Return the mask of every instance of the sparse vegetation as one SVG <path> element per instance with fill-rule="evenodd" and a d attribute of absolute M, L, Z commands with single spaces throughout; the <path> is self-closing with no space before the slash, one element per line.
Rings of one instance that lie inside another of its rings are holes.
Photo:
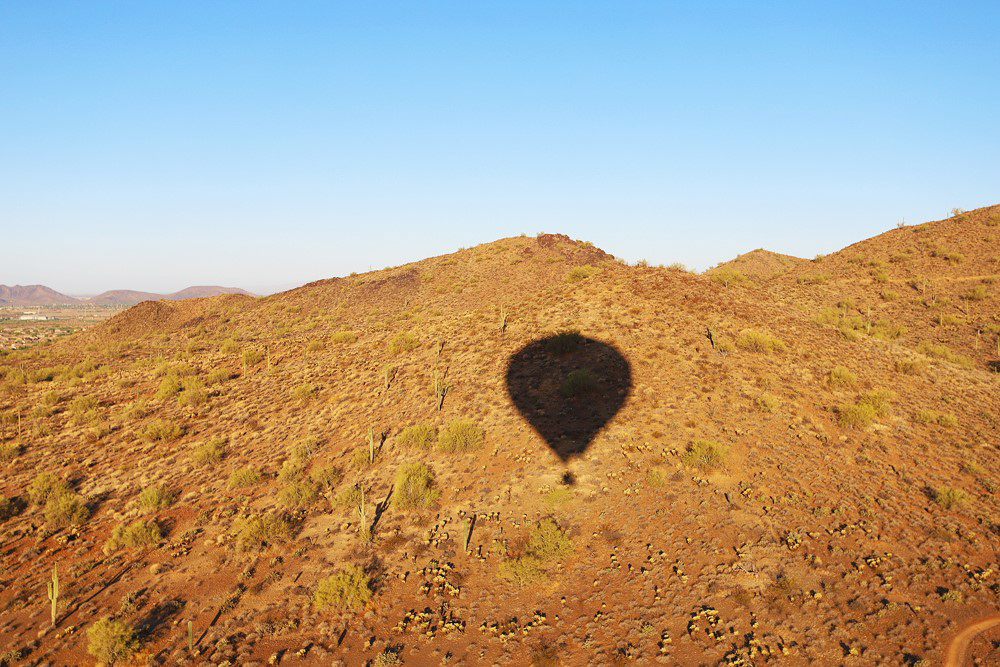
<path fill-rule="evenodd" d="M 228 481 L 229 488 L 242 488 L 251 486 L 259 482 L 262 476 L 260 470 L 248 466 L 237 469 L 230 474 Z"/>
<path fill-rule="evenodd" d="M 196 446 L 192 452 L 192 457 L 195 462 L 200 465 L 214 465 L 221 461 L 225 454 L 227 440 L 222 437 L 214 437 Z"/>
<path fill-rule="evenodd" d="M 398 471 L 395 478 L 392 499 L 393 506 L 402 510 L 427 508 L 438 497 L 439 493 L 434 487 L 434 474 L 427 465 L 420 463 L 403 464 Z"/>
<path fill-rule="evenodd" d="M 588 279 L 601 271 L 598 267 L 590 265 L 582 265 L 571 268 L 566 275 L 566 282 L 573 283 L 578 283 Z"/>
<path fill-rule="evenodd" d="M 364 607 L 372 597 L 371 584 L 370 578 L 360 566 L 351 564 L 344 567 L 340 572 L 320 580 L 313 598 L 314 605 L 321 610 L 331 609 L 338 610 L 355 610 Z"/>
<path fill-rule="evenodd" d="M 155 512 L 159 510 L 164 509 L 174 502 L 175 495 L 169 488 L 163 485 L 149 487 L 142 491 L 136 499 L 136 503 L 141 512 L 148 513 Z"/>
<path fill-rule="evenodd" d="M 941 413 L 930 410 L 921 410 L 915 415 L 914 419 L 917 423 L 925 425 L 935 424 L 945 427 L 952 427 L 957 425 L 958 420 L 954 415 Z"/>
<path fill-rule="evenodd" d="M 725 445 L 710 440 L 699 439 L 691 443 L 681 458 L 682 462 L 686 465 L 707 472 L 723 467 L 727 462 L 729 451 Z"/>
<path fill-rule="evenodd" d="M 161 419 L 148 423 L 142 432 L 143 437 L 148 441 L 153 442 L 160 441 L 167 442 L 175 440 L 179 438 L 183 435 L 183 430 L 181 426 L 169 420 Z"/>
<path fill-rule="evenodd" d="M 547 566 L 569 554 L 572 550 L 572 541 L 553 519 L 543 519 L 534 525 L 521 553 L 507 559 L 500 565 L 499 573 L 501 577 L 515 585 L 522 586 L 536 582 L 541 579 Z"/>
<path fill-rule="evenodd" d="M 162 529 L 155 520 L 139 520 L 127 525 L 121 524 L 115 528 L 110 538 L 105 544 L 105 552 L 110 553 L 123 548 L 134 548 L 155 546 L 163 537 Z"/>
<path fill-rule="evenodd" d="M 419 338 L 415 335 L 409 332 L 400 332 L 388 342 L 388 350 L 390 354 L 396 355 L 416 349 L 420 344 Z"/>
<path fill-rule="evenodd" d="M 838 387 L 852 387 L 856 385 L 857 381 L 857 376 L 848 369 L 842 366 L 837 366 L 831 370 L 828 377 L 828 381 L 831 386 Z"/>
<path fill-rule="evenodd" d="M 241 549 L 246 551 L 263 549 L 268 546 L 285 542 L 291 537 L 293 527 L 291 522 L 283 516 L 275 513 L 263 513 L 250 516 L 240 520 L 236 523 L 237 541 Z"/>
<path fill-rule="evenodd" d="M 471 419 L 457 419 L 448 423 L 438 434 L 438 449 L 445 452 L 464 452 L 479 448 L 483 443 L 485 434 L 482 428 Z"/>
<path fill-rule="evenodd" d="M 938 359 L 952 363 L 965 368 L 971 368 L 973 365 L 971 358 L 955 353 L 946 346 L 942 344 L 935 344 L 927 341 L 923 341 L 916 347 L 917 351 L 931 358 Z"/>
<path fill-rule="evenodd" d="M 736 341 L 737 347 L 744 350 L 757 353 L 779 353 L 785 351 L 785 346 L 783 342 L 769 333 L 751 329 L 746 329 L 741 331 Z"/>
<path fill-rule="evenodd" d="M 401 448 L 408 449 L 417 449 L 426 450 L 431 448 L 437 436 L 436 430 L 429 424 L 422 423 L 409 426 L 403 429 L 397 437 L 396 441 Z"/>
<path fill-rule="evenodd" d="M 357 341 L 357 333 L 350 331 L 339 331 L 334 333 L 330 337 L 330 342 L 336 344 L 341 345 L 353 343 Z"/>
<path fill-rule="evenodd" d="M 721 284 L 726 287 L 733 285 L 737 285 L 744 286 L 752 283 L 744 274 L 737 270 L 726 268 L 720 268 L 711 271 L 708 275 L 712 281 Z"/>
<path fill-rule="evenodd" d="M 122 663 L 130 658 L 139 648 L 139 643 L 133 630 L 123 622 L 114 620 L 110 617 L 103 617 L 91 625 L 87 632 L 88 641 L 87 646 L 88 653 L 100 662 L 110 666 Z"/>
<path fill-rule="evenodd" d="M 964 505 L 968 500 L 968 496 L 964 491 L 950 487 L 941 487 L 933 490 L 932 497 L 935 503 L 947 510 L 957 509 Z"/>
<path fill-rule="evenodd" d="M 859 429 L 867 427 L 878 417 L 883 417 L 889 414 L 889 401 L 893 399 L 896 394 L 887 390 L 877 389 L 862 394 L 855 403 L 841 405 L 838 409 L 838 422 L 842 427 Z"/>

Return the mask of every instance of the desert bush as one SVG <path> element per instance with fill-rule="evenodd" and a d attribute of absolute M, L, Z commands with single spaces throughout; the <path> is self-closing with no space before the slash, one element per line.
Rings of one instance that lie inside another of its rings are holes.
<path fill-rule="evenodd" d="M 333 504 L 339 507 L 353 508 L 358 506 L 361 502 L 363 495 L 362 491 L 357 485 L 353 485 L 344 488 L 338 493 L 333 502 Z"/>
<path fill-rule="evenodd" d="M 22 453 L 22 446 L 18 443 L 2 443 L 0 446 L 0 462 L 7 462 L 11 461 Z"/>
<path fill-rule="evenodd" d="M 462 452 L 477 449 L 483 444 L 485 433 L 483 429 L 470 419 L 456 419 L 448 423 L 438 434 L 438 449 L 445 452 Z"/>
<path fill-rule="evenodd" d="M 233 338 L 229 338 L 222 343 L 219 348 L 220 352 L 224 354 L 228 354 L 235 353 L 239 351 L 239 343 Z"/>
<path fill-rule="evenodd" d="M 291 460 L 304 464 L 308 463 L 312 456 L 319 449 L 319 439 L 313 436 L 309 436 L 296 441 L 289 449 L 289 456 Z"/>
<path fill-rule="evenodd" d="M 956 425 L 958 420 L 954 415 L 941 413 L 930 410 L 921 410 L 915 415 L 914 419 L 917 423 L 925 425 L 935 424 L 946 427 L 952 427 Z"/>
<path fill-rule="evenodd" d="M 351 331 L 339 331 L 334 333 L 330 337 L 330 342 L 337 344 L 348 344 L 356 342 L 358 337 L 356 333 Z"/>
<path fill-rule="evenodd" d="M 260 481 L 262 475 L 260 471 L 255 468 L 247 466 L 236 470 L 231 473 L 228 480 L 228 484 L 229 488 L 241 488 L 253 485 Z"/>
<path fill-rule="evenodd" d="M 771 413 L 775 411 L 780 406 L 780 398 L 768 393 L 762 393 L 756 400 L 756 405 L 762 412 Z"/>
<path fill-rule="evenodd" d="M 195 463 L 202 465 L 213 465 L 221 461 L 224 456 L 227 443 L 227 439 L 223 437 L 214 437 L 200 444 L 196 445 L 192 451 L 192 457 Z"/>
<path fill-rule="evenodd" d="M 81 524 L 88 518 L 90 513 L 80 496 L 64 485 L 56 488 L 49 494 L 45 502 L 44 513 L 47 522 L 50 526 L 58 528 Z"/>
<path fill-rule="evenodd" d="M 989 295 L 985 285 L 978 285 L 974 287 L 962 297 L 967 300 L 974 301 L 981 301 L 987 299 Z"/>
<path fill-rule="evenodd" d="M 304 403 L 310 399 L 317 390 L 316 386 L 310 383 L 302 383 L 294 388 L 292 392 L 292 398 L 297 401 Z"/>
<path fill-rule="evenodd" d="M 4 496 L 0 496 L 0 523 L 18 514 L 21 508 L 19 506 L 17 500 Z"/>
<path fill-rule="evenodd" d="M 151 513 L 166 508 L 174 502 L 175 494 L 166 485 L 150 486 L 137 495 L 136 504 L 141 511 L 145 513 Z"/>
<path fill-rule="evenodd" d="M 721 284 L 726 287 L 733 285 L 747 285 L 751 282 L 744 274 L 737 270 L 724 268 L 714 270 L 709 273 L 709 278 L 714 282 Z"/>
<path fill-rule="evenodd" d="M 372 597 L 371 584 L 370 578 L 360 566 L 352 564 L 346 566 L 339 572 L 319 581 L 313 599 L 314 604 L 318 609 L 353 610 L 363 608 Z"/>
<path fill-rule="evenodd" d="M 282 488 L 279 492 L 278 496 L 281 503 L 290 508 L 298 508 L 310 506 L 319 497 L 319 489 L 317 484 L 310 479 L 294 482 Z"/>
<path fill-rule="evenodd" d="M 926 366 L 926 362 L 921 360 L 904 359 L 895 361 L 895 370 L 899 373 L 909 375 L 920 375 Z"/>
<path fill-rule="evenodd" d="M 728 447 L 719 443 L 707 440 L 699 439 L 690 444 L 681 459 L 684 464 L 704 471 L 708 471 L 724 467 L 728 458 Z"/>
<path fill-rule="evenodd" d="M 573 283 L 577 283 L 586 280 L 600 271 L 598 267 L 590 265 L 582 265 L 571 268 L 567 273 L 565 278 L 566 282 Z"/>
<path fill-rule="evenodd" d="M 848 369 L 842 366 L 837 366 L 831 370 L 828 377 L 828 381 L 831 386 L 849 387 L 854 386 L 857 382 L 857 376 Z"/>
<path fill-rule="evenodd" d="M 314 468 L 310 473 L 310 478 L 321 490 L 326 489 L 331 489 L 341 482 L 342 476 L 340 469 L 333 465 L 327 465 Z"/>
<path fill-rule="evenodd" d="M 162 529 L 155 520 L 139 520 L 127 525 L 121 523 L 114 529 L 111 536 L 105 544 L 104 549 L 105 553 L 111 553 L 122 548 L 135 548 L 153 546 L 159 543 L 163 536 Z"/>
<path fill-rule="evenodd" d="M 588 369 L 578 369 L 569 373 L 560 388 L 560 393 L 565 397 L 576 397 L 590 392 L 596 389 L 598 383 L 595 375 Z"/>
<path fill-rule="evenodd" d="M 205 383 L 208 385 L 213 385 L 223 383 L 231 378 L 231 373 L 224 369 L 218 369 L 207 374 L 205 378 Z"/>
<path fill-rule="evenodd" d="M 964 491 L 950 487 L 942 487 L 933 490 L 932 496 L 935 503 L 947 510 L 956 509 L 965 504 L 968 500 L 968 496 Z"/>
<path fill-rule="evenodd" d="M 882 319 L 880 319 L 873 325 L 869 327 L 869 334 L 874 338 L 884 340 L 895 340 L 906 334 L 907 330 L 905 326 Z"/>
<path fill-rule="evenodd" d="M 736 345 L 741 349 L 758 353 L 783 352 L 785 348 L 784 343 L 779 339 L 768 333 L 751 329 L 746 329 L 741 331 L 736 341 Z"/>
<path fill-rule="evenodd" d="M 880 297 L 885 301 L 893 301 L 898 300 L 899 296 L 898 292 L 891 290 L 882 290 Z"/>
<path fill-rule="evenodd" d="M 155 395 L 156 400 L 165 400 L 177 395 L 183 390 L 183 384 L 181 379 L 174 375 L 168 375 L 161 380 Z"/>
<path fill-rule="evenodd" d="M 139 649 L 139 644 L 132 629 L 121 621 L 115 621 L 108 617 L 103 617 L 92 625 L 87 632 L 88 643 L 87 647 L 88 653 L 100 662 L 110 666 L 126 661 Z"/>
<path fill-rule="evenodd" d="M 437 435 L 436 430 L 432 425 L 422 423 L 409 426 L 403 429 L 397 437 L 396 441 L 399 446 L 405 449 L 430 449 Z"/>
<path fill-rule="evenodd" d="M 546 566 L 568 555 L 572 550 L 572 541 L 553 519 L 547 518 L 536 523 L 529 535 L 522 553 L 501 563 L 499 570 L 500 576 L 513 584 L 521 586 L 533 583 L 543 578 Z"/>
<path fill-rule="evenodd" d="M 260 363 L 264 357 L 264 353 L 259 350 L 251 348 L 243 350 L 241 357 L 242 363 L 246 366 L 251 366 Z"/>
<path fill-rule="evenodd" d="M 146 425 L 142 432 L 143 437 L 148 441 L 152 442 L 157 441 L 172 441 L 180 438 L 183 433 L 182 427 L 171 421 L 162 419 L 152 421 Z"/>
<path fill-rule="evenodd" d="M 831 276 L 826 273 L 821 273 L 808 276 L 799 277 L 797 282 L 801 284 L 812 285 L 824 284 L 830 280 Z"/>
<path fill-rule="evenodd" d="M 862 394 L 855 403 L 842 405 L 837 409 L 838 417 L 838 423 L 844 428 L 863 428 L 868 426 L 878 417 L 887 415 L 889 411 L 889 402 L 894 396 L 893 392 L 887 390 L 877 389 Z"/>
<path fill-rule="evenodd" d="M 36 475 L 29 488 L 29 497 L 32 503 L 36 505 L 44 505 L 52 493 L 61 489 L 68 489 L 69 487 L 66 481 L 49 472 L 44 472 Z"/>
<path fill-rule="evenodd" d="M 929 357 L 946 361 L 960 366 L 966 368 L 971 368 L 974 364 L 969 357 L 955 353 L 946 346 L 942 344 L 935 344 L 927 341 L 923 341 L 916 347 L 917 351 Z"/>
<path fill-rule="evenodd" d="M 202 381 L 197 377 L 189 377 L 182 380 L 183 390 L 178 397 L 178 405 L 182 407 L 186 406 L 191 407 L 197 407 L 207 402 L 209 396 Z"/>
<path fill-rule="evenodd" d="M 565 330 L 549 336 L 542 340 L 542 344 L 547 353 L 560 355 L 570 352 L 576 349 L 582 341 L 584 339 L 579 332 L 575 330 Z"/>
<path fill-rule="evenodd" d="M 290 521 L 281 515 L 271 513 L 254 515 L 240 520 L 236 523 L 237 541 L 241 549 L 246 551 L 265 548 L 267 546 L 285 542 L 291 537 L 293 527 Z"/>
<path fill-rule="evenodd" d="M 394 355 L 414 350 L 420 345 L 419 337 L 409 332 L 400 332 L 389 341 L 388 346 L 389 353 Z"/>
<path fill-rule="evenodd" d="M 425 508 L 431 504 L 440 493 L 434 488 L 434 474 L 427 465 L 420 463 L 402 465 L 396 474 L 392 498 L 393 507 L 403 510 Z"/>

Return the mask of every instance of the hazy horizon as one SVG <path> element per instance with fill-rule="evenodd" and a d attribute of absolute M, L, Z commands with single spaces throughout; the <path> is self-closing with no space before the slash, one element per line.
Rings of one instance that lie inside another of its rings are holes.
<path fill-rule="evenodd" d="M 699 271 L 758 247 L 811 259 L 896 226 L 946 217 L 953 207 L 971 209 L 1000 202 L 1000 135 L 995 128 L 1000 50 L 994 31 L 1000 7 L 988 2 L 936 7 L 900 3 L 839 3 L 834 6 L 736 3 L 432 3 L 426 6 L 233 3 L 112 4 L 7 4 L 0 9 L 0 73 L 5 83 L 0 190 L 4 284 L 42 284 L 68 294 L 95 294 L 113 288 L 168 293 L 190 285 L 226 285 L 257 292 L 414 261 L 505 237 L 546 231 L 586 240 L 630 262 L 682 263 Z"/>

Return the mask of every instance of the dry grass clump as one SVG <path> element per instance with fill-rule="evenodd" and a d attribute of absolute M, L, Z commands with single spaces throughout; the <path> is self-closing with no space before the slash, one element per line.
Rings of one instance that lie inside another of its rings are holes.
<path fill-rule="evenodd" d="M 359 565 L 350 564 L 337 573 L 319 581 L 313 597 L 314 604 L 318 609 L 353 610 L 363 608 L 372 597 L 371 584 L 370 578 Z"/>
<path fill-rule="evenodd" d="M 946 346 L 942 344 L 935 344 L 928 341 L 923 341 L 916 347 L 917 351 L 929 357 L 946 361 L 960 366 L 964 368 L 973 368 L 973 363 L 972 359 L 966 356 L 955 353 Z"/>
<path fill-rule="evenodd" d="M 783 342 L 769 333 L 751 329 L 746 329 L 741 331 L 736 341 L 737 347 L 744 350 L 757 353 L 779 353 L 785 351 L 785 346 Z"/>
<path fill-rule="evenodd" d="M 963 296 L 964 299 L 972 301 L 981 301 L 986 299 L 989 297 L 989 293 L 984 285 L 977 285 Z"/>
<path fill-rule="evenodd" d="M 437 445 L 439 450 L 446 452 L 462 452 L 477 449 L 484 443 L 485 431 L 470 419 L 457 419 L 448 423 L 439 433 Z"/>
<path fill-rule="evenodd" d="M 520 554 L 501 563 L 499 573 L 502 578 L 516 585 L 521 586 L 536 582 L 544 577 L 544 571 L 547 566 L 572 552 L 572 541 L 552 518 L 548 518 L 540 521 L 533 527 L 523 550 Z"/>
<path fill-rule="evenodd" d="M 0 445 L 0 462 L 8 462 L 19 456 L 22 452 L 22 447 L 20 443 L 4 443 Z"/>
<path fill-rule="evenodd" d="M 405 449 L 422 449 L 426 450 L 431 448 L 437 435 L 436 429 L 430 425 L 425 423 L 421 423 L 405 427 L 396 438 L 397 445 Z"/>
<path fill-rule="evenodd" d="M 265 513 L 252 516 L 239 520 L 236 525 L 238 545 L 245 551 L 256 550 L 287 541 L 291 537 L 293 528 L 292 523 L 283 516 L 272 513 Z"/>
<path fill-rule="evenodd" d="M 404 464 L 397 472 L 395 479 L 392 497 L 393 506 L 402 510 L 427 508 L 438 496 L 440 492 L 434 488 L 434 474 L 427 465 L 420 463 Z"/>
<path fill-rule="evenodd" d="M 707 440 L 699 439 L 690 444 L 681 459 L 685 465 L 705 471 L 709 471 L 723 467 L 726 463 L 729 454 L 728 447 L 719 443 Z"/>
<path fill-rule="evenodd" d="M 294 482 L 282 488 L 279 492 L 278 496 L 281 503 L 286 506 L 292 508 L 302 508 L 307 507 L 314 503 L 319 495 L 319 488 L 317 483 L 310 479 Z"/>
<path fill-rule="evenodd" d="M 900 359 L 895 362 L 895 368 L 896 372 L 907 375 L 920 375 L 927 366 L 927 362 L 922 360 L 908 359 Z"/>
<path fill-rule="evenodd" d="M 262 476 L 260 471 L 255 468 L 247 466 L 236 470 L 231 473 L 228 480 L 228 484 L 229 488 L 242 488 L 254 485 L 259 482 Z"/>
<path fill-rule="evenodd" d="M 409 352 L 420 346 L 420 340 L 416 335 L 410 332 L 400 332 L 389 341 L 388 346 L 389 353 L 395 355 L 405 352 Z"/>
<path fill-rule="evenodd" d="M 958 424 L 958 420 L 954 415 L 941 413 L 931 410 L 920 410 L 914 417 L 914 421 L 920 424 L 925 425 L 936 424 L 945 427 L 952 427 Z"/>
<path fill-rule="evenodd" d="M 582 265 L 571 268 L 567 273 L 565 280 L 570 283 L 578 283 L 588 279 L 600 271 L 600 268 L 592 265 Z"/>
<path fill-rule="evenodd" d="M 156 545 L 163 537 L 162 529 L 155 520 L 139 520 L 127 525 L 121 524 L 115 528 L 111 536 L 105 544 L 104 551 L 110 553 L 122 548 L 132 548 L 152 546 Z"/>
<path fill-rule="evenodd" d="M 205 404 L 208 400 L 209 396 L 208 392 L 200 378 L 196 377 L 188 377 L 183 380 L 182 385 L 182 390 L 178 396 L 178 405 L 182 407 L 196 407 Z"/>
<path fill-rule="evenodd" d="M 756 400 L 756 405 L 759 410 L 766 413 L 772 413 L 779 407 L 781 402 L 779 398 L 769 393 L 762 393 Z"/>
<path fill-rule="evenodd" d="M 828 381 L 831 386 L 840 387 L 853 387 L 857 382 L 857 376 L 847 368 L 842 366 L 837 366 L 831 370 L 828 377 Z"/>
<path fill-rule="evenodd" d="M 264 353 L 256 349 L 248 348 L 242 352 L 241 359 L 244 366 L 251 366 L 260 363 L 264 358 Z"/>
<path fill-rule="evenodd" d="M 334 465 L 316 466 L 310 473 L 310 479 L 322 490 L 327 489 L 331 489 L 341 482 L 342 476 L 340 469 Z"/>
<path fill-rule="evenodd" d="M 80 496 L 74 492 L 66 481 L 57 477 L 51 473 L 41 473 L 33 479 L 29 489 L 29 497 L 32 503 L 43 507 L 43 512 L 47 522 L 50 526 L 58 528 L 83 523 L 89 516 L 89 511 Z"/>
<path fill-rule="evenodd" d="M 123 622 L 113 620 L 109 617 L 104 617 L 92 624 L 87 633 L 88 642 L 87 647 L 88 653 L 101 663 L 111 666 L 127 661 L 139 648 L 139 643 L 133 630 Z"/>
<path fill-rule="evenodd" d="M 560 393 L 565 397 L 575 397 L 589 393 L 596 389 L 598 384 L 596 376 L 587 368 L 575 370 L 569 373 L 560 388 Z"/>
<path fill-rule="evenodd" d="M 330 337 L 330 342 L 337 344 L 347 344 L 355 342 L 358 337 L 356 333 L 351 331 L 339 331 L 334 333 Z"/>
<path fill-rule="evenodd" d="M 935 503 L 947 510 L 956 509 L 965 504 L 968 500 L 968 496 L 964 491 L 950 487 L 943 487 L 932 490 L 932 498 Z"/>
<path fill-rule="evenodd" d="M 310 383 L 302 383 L 294 388 L 292 392 L 292 398 L 297 401 L 304 403 L 311 399 L 317 390 L 316 386 Z"/>
<path fill-rule="evenodd" d="M 142 432 L 142 436 L 148 441 L 152 442 L 157 441 L 172 441 L 180 438 L 183 434 L 183 428 L 170 420 L 161 419 L 152 421 L 146 425 Z"/>
<path fill-rule="evenodd" d="M 223 437 L 214 437 L 198 445 L 196 445 L 192 452 L 192 457 L 195 463 L 202 465 L 214 465 L 221 461 L 225 455 L 225 451 L 227 443 L 227 439 Z"/>
<path fill-rule="evenodd" d="M 837 409 L 838 415 L 838 422 L 842 427 L 860 429 L 868 426 L 878 417 L 883 417 L 889 414 L 889 401 L 895 397 L 894 393 L 888 390 L 878 389 L 863 393 L 855 403 L 842 405 Z"/>
<path fill-rule="evenodd" d="M 161 509 L 164 509 L 174 502 L 175 494 L 169 488 L 164 485 L 159 485 L 146 488 L 137 496 L 136 503 L 141 512 L 148 513 L 155 512 Z"/>

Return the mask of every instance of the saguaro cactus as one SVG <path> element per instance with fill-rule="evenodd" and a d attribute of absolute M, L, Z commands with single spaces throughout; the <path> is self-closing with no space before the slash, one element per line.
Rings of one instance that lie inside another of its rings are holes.
<path fill-rule="evenodd" d="M 54 564 L 51 581 L 47 583 L 47 594 L 51 604 L 51 620 L 53 627 L 56 625 L 57 612 L 59 592 L 59 583 L 57 567 Z"/>

